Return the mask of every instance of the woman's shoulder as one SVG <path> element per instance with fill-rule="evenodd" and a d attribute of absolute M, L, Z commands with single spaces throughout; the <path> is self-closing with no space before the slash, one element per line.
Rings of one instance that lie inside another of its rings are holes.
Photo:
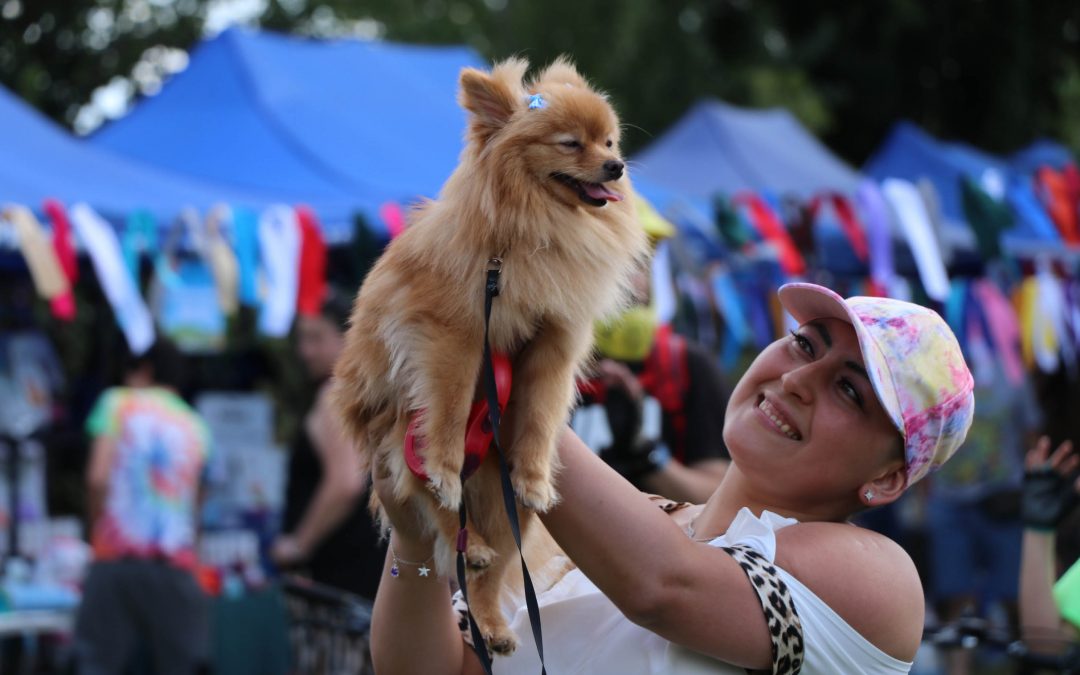
<path fill-rule="evenodd" d="M 913 561 L 906 551 L 892 540 L 878 533 L 844 523 L 813 522 L 797 524 L 778 531 L 776 564 L 797 579 L 865 638 L 887 654 L 906 661 L 912 661 L 921 639 L 925 606 L 922 585 Z"/>

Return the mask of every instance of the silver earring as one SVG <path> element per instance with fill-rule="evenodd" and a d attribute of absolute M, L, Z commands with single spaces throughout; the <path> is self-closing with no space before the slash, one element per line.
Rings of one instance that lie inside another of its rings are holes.
<path fill-rule="evenodd" d="M 869 502 L 873 499 L 874 495 L 873 491 L 869 489 L 868 489 L 864 492 L 864 496 L 867 502 Z"/>

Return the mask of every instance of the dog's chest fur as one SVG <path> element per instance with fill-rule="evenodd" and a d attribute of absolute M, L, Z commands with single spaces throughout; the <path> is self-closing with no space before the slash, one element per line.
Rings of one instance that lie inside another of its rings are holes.
<path fill-rule="evenodd" d="M 502 253 L 499 296 L 494 299 L 491 324 L 491 340 L 493 348 L 500 351 L 514 352 L 546 323 L 554 322 L 564 329 L 591 331 L 594 320 L 615 312 L 625 300 L 625 285 L 629 270 L 638 260 L 624 241 L 635 239 L 637 222 L 621 222 L 617 219 L 582 217 L 563 224 L 566 229 L 577 228 L 577 232 L 561 233 L 559 241 L 523 242 Z M 620 244 L 614 241 L 615 237 L 624 238 Z"/>

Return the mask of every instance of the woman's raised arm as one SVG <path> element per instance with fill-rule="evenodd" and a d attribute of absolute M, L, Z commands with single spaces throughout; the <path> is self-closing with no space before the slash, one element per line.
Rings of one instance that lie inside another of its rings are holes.
<path fill-rule="evenodd" d="M 742 667 L 765 668 L 771 664 L 771 643 L 761 605 L 743 569 L 725 551 L 691 540 L 672 519 L 598 457 L 568 428 L 560 438 L 559 449 L 563 467 L 558 477 L 559 505 L 540 517 L 556 541 L 586 575 L 631 620 L 673 642 Z"/>

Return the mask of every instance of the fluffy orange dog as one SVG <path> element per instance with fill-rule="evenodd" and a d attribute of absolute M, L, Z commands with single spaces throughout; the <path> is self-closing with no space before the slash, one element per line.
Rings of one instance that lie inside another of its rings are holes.
<path fill-rule="evenodd" d="M 363 284 L 354 307 L 344 352 L 335 369 L 335 400 L 347 428 L 368 459 L 392 476 L 397 497 L 414 501 L 436 535 L 436 570 L 453 575 L 466 423 L 482 366 L 485 269 L 490 258 L 502 258 L 501 292 L 494 302 L 490 327 L 491 347 L 512 357 L 511 427 L 502 432 L 518 500 L 531 511 L 546 511 L 558 500 L 553 484 L 555 435 L 566 423 L 575 395 L 575 377 L 589 356 L 594 320 L 617 309 L 626 296 L 628 275 L 645 259 L 647 245 L 631 201 L 631 190 L 618 149 L 619 120 L 604 96 L 592 90 L 567 60 L 558 60 L 527 85 L 522 81 L 529 64 L 513 58 L 487 72 L 466 68 L 460 75 L 460 103 L 469 113 L 467 143 L 459 165 L 438 196 L 415 213 L 409 228 L 388 247 Z M 471 519 L 468 552 L 471 608 L 492 649 L 505 654 L 517 645 L 500 612 L 497 597 L 505 566 L 515 548 L 502 504 L 497 468 L 487 461 L 464 488 Z M 408 470 L 401 447 L 411 414 L 424 408 L 421 430 L 427 445 L 421 454 L 430 482 L 426 487 Z"/>

